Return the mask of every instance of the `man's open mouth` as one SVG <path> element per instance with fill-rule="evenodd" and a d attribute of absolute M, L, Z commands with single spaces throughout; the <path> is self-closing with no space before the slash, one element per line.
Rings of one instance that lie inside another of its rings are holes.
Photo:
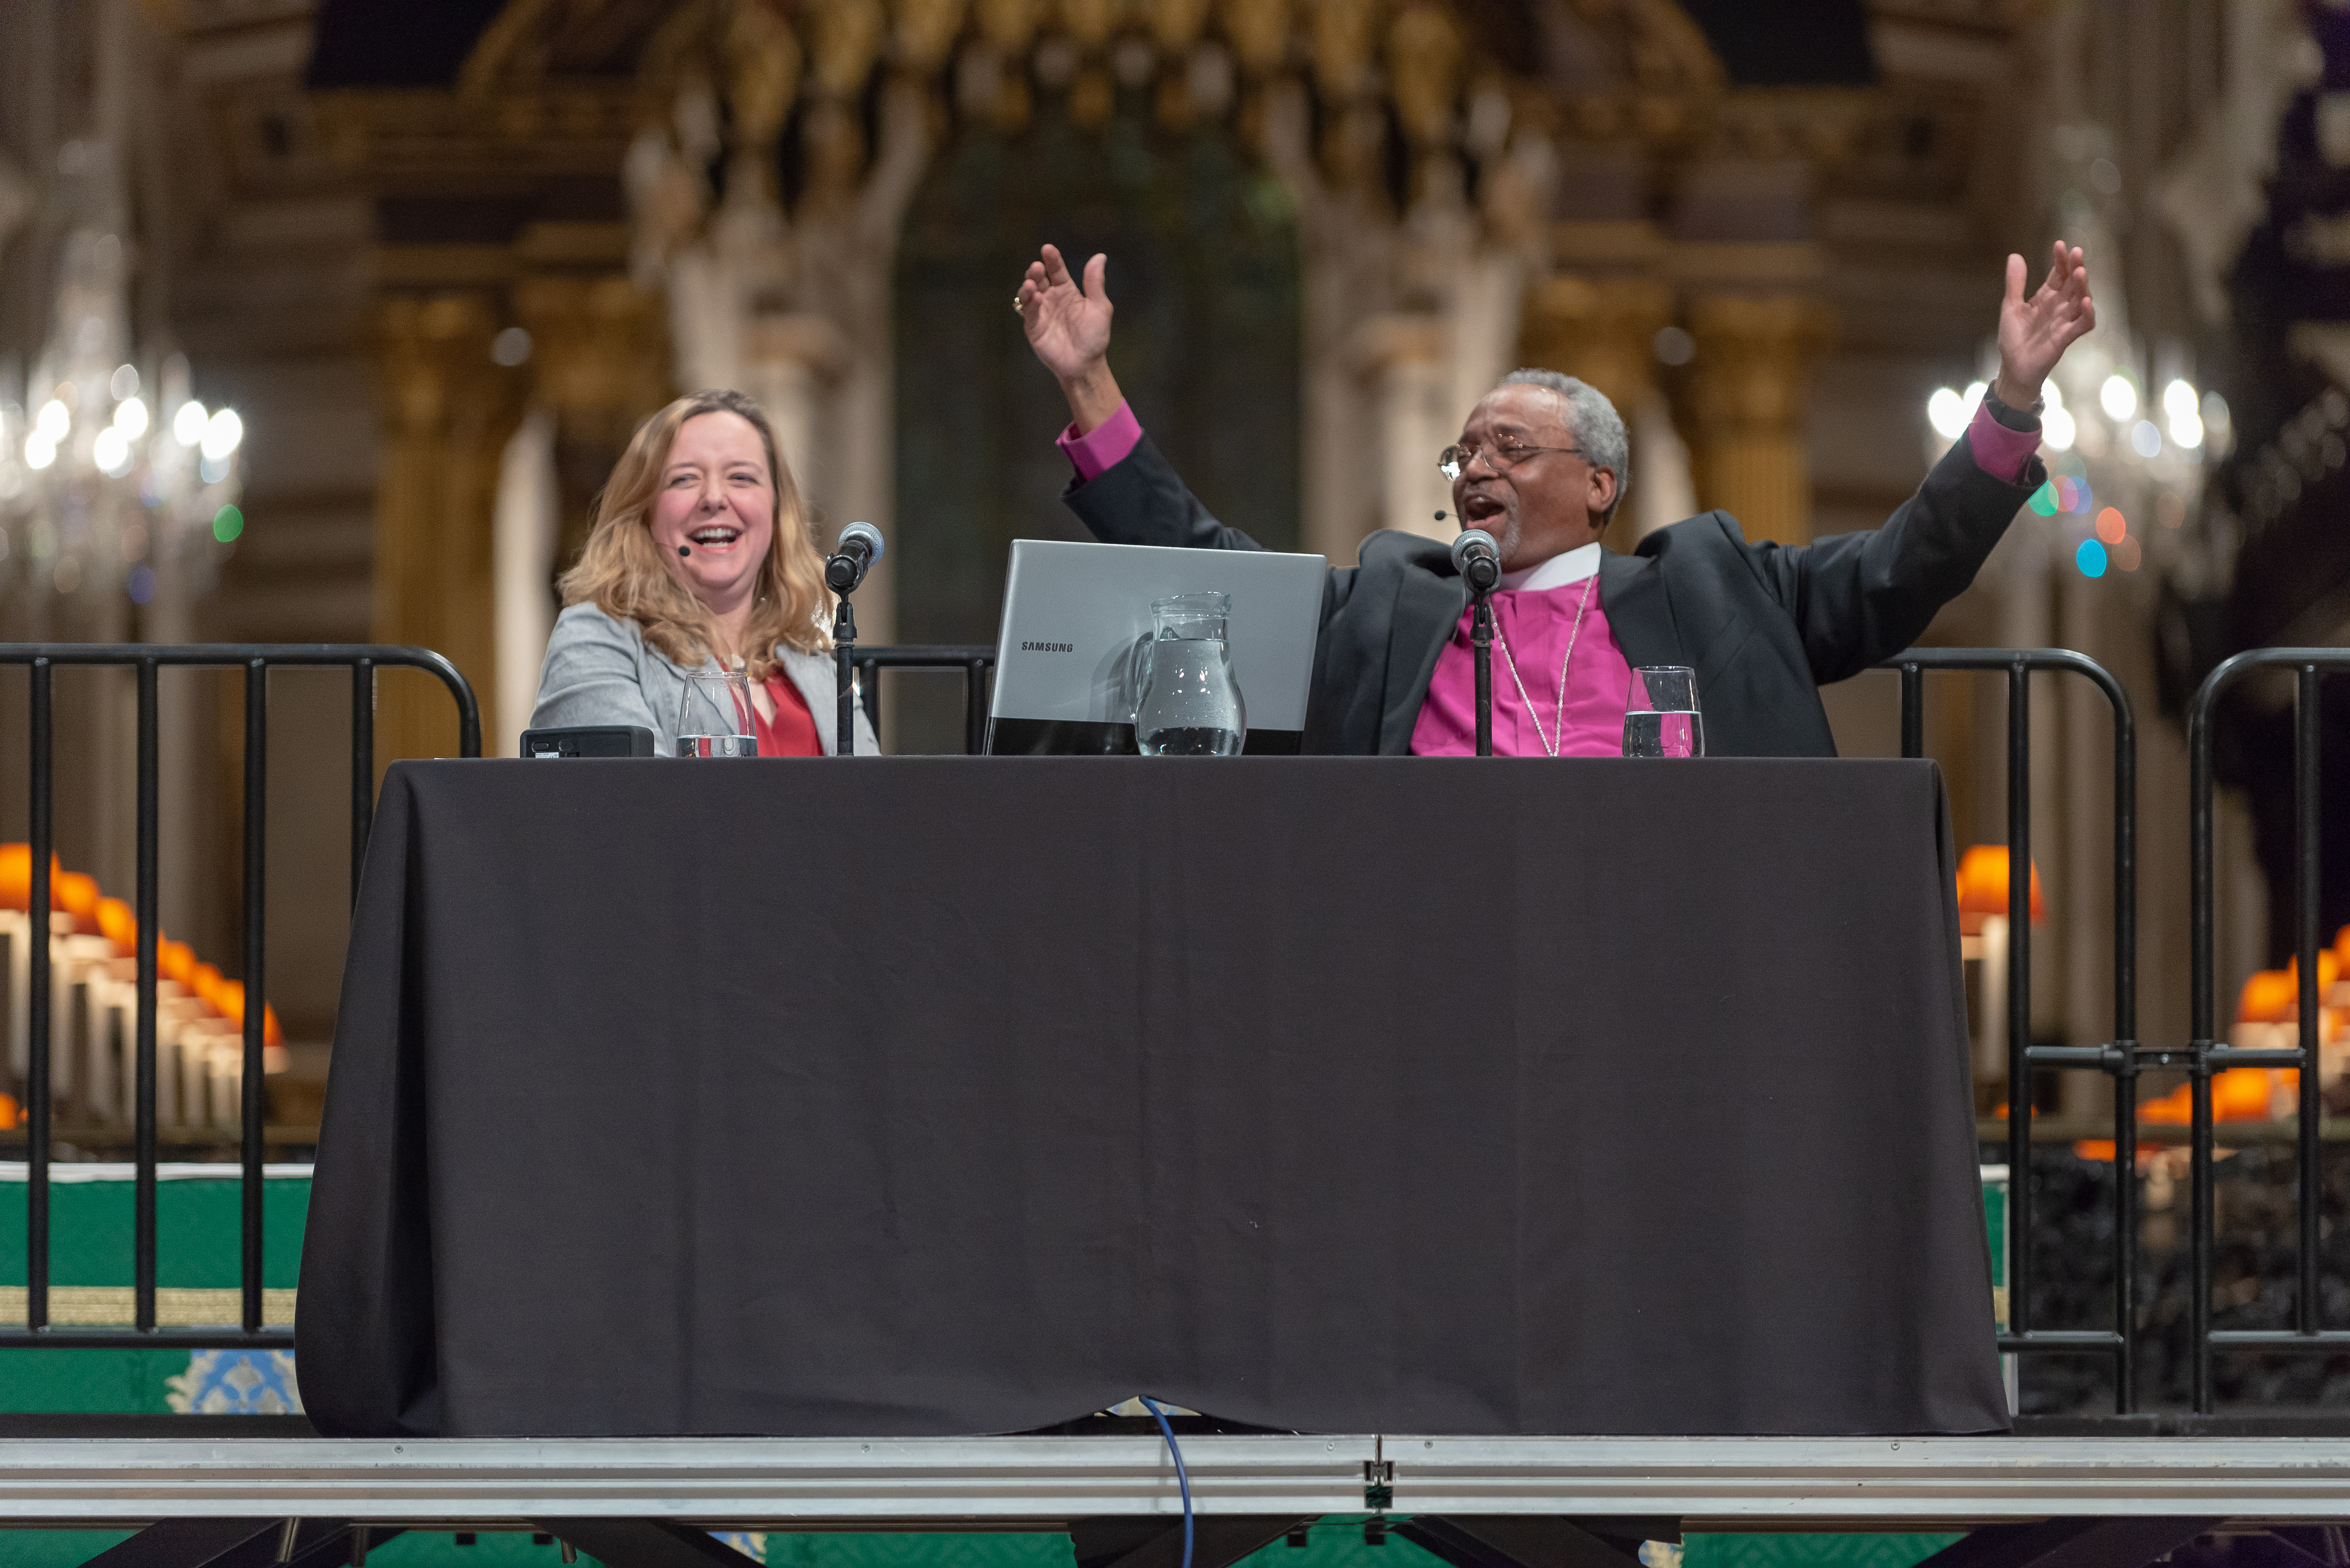
<path fill-rule="evenodd" d="M 1462 503 L 1461 514 L 1471 524 L 1479 524 L 1503 514 L 1506 509 L 1501 499 L 1487 493 L 1476 493 L 1467 496 Z"/>

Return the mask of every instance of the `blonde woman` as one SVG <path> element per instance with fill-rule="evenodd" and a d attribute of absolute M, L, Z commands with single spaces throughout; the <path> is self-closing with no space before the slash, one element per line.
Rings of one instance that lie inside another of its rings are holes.
<path fill-rule="evenodd" d="M 657 755 L 673 756 L 687 673 L 743 667 L 750 677 L 759 756 L 832 755 L 836 751 L 837 686 L 827 621 L 833 607 L 804 506 L 763 410 L 738 391 L 702 391 L 673 402 L 639 426 L 595 504 L 591 533 L 577 561 L 557 583 L 564 605 L 546 650 L 532 726 L 639 725 L 653 732 Z M 860 708 L 856 717 L 858 753 L 878 755 L 878 744 Z"/>

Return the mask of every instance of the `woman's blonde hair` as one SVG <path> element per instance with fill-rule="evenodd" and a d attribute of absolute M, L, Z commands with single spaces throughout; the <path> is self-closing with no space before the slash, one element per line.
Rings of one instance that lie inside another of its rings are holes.
<path fill-rule="evenodd" d="M 794 478 L 781 457 L 771 423 L 753 399 L 733 390 L 702 390 L 675 400 L 640 424 L 591 508 L 591 529 L 578 559 L 557 581 L 563 606 L 590 601 L 608 615 L 638 622 L 647 641 L 681 668 L 698 668 L 718 649 L 717 627 L 707 608 L 694 597 L 651 537 L 650 515 L 678 431 L 691 419 L 725 411 L 743 419 L 758 432 L 765 452 L 775 505 L 772 545 L 760 567 L 741 655 L 753 680 L 764 680 L 774 666 L 773 648 L 779 642 L 803 652 L 825 652 L 832 646 L 821 618 L 831 606 L 820 554 Z"/>

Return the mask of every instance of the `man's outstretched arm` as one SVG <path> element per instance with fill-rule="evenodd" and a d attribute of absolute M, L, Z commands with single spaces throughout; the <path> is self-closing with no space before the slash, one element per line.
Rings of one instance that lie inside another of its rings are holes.
<path fill-rule="evenodd" d="M 1024 277 L 1015 298 L 1033 352 L 1058 380 L 1070 407 L 1072 421 L 1058 441 L 1076 472 L 1063 500 L 1100 540 L 1119 544 L 1248 549 L 1262 548 L 1249 535 L 1221 524 L 1196 498 L 1145 434 L 1125 400 L 1107 361 L 1113 308 L 1104 285 L 1107 257 L 1097 254 L 1086 264 L 1082 284 L 1072 275 L 1056 248 L 1046 244 Z"/>
<path fill-rule="evenodd" d="M 2027 431 L 2003 425 L 1986 409 L 1917 492 L 1882 527 L 1794 548 L 1755 547 L 1752 558 L 1797 623 L 1814 680 L 1823 684 L 1843 679 L 1901 650 L 1922 633 L 1940 607 L 1966 588 L 2027 497 L 2039 431 L 2035 409 L 2043 385 L 2068 347 L 2095 326 L 2095 309 L 2082 252 L 2055 244 L 2047 278 L 2029 298 L 2025 296 L 2026 268 L 2021 255 L 2010 255 L 1999 327 L 2001 370 L 1990 391 Z"/>

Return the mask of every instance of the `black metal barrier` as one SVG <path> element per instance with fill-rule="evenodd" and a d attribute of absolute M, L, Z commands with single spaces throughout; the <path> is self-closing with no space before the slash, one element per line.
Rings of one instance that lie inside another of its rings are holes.
<path fill-rule="evenodd" d="M 1902 689 L 1901 747 L 1904 757 L 1923 756 L 1923 673 L 1926 670 L 2004 671 L 2007 690 L 2007 810 L 2009 857 L 2007 983 L 2010 1208 L 2008 1274 L 2009 1331 L 1999 1339 L 2006 1352 L 2108 1355 L 2114 1359 L 2116 1412 L 2128 1415 L 2135 1409 L 2136 1081 L 2142 1064 L 2168 1064 L 2168 1054 L 2147 1052 L 2136 1043 L 2136 763 L 2134 717 L 2127 694 L 2107 670 L 2082 654 L 2064 649 L 1912 649 L 1877 668 L 1899 671 Z M 2114 1039 L 2101 1046 L 2040 1046 L 2030 1044 L 2030 676 L 2035 672 L 2079 674 L 2103 691 L 2112 710 L 2114 760 Z M 2110 1331 L 2054 1331 L 2032 1327 L 2031 1087 L 2033 1068 L 2087 1068 L 2104 1071 L 2115 1079 L 2115 1328 Z"/>
<path fill-rule="evenodd" d="M 2350 649 L 2282 647 L 2245 651 L 2220 663 L 2198 688 L 2188 712 L 2190 783 L 2191 995 L 2193 1036 L 2182 1055 L 2191 1081 L 2191 1313 L 2194 1409 L 2209 1413 L 2214 1405 L 2211 1364 L 2213 1351 L 2332 1355 L 2350 1350 L 2350 1332 L 2323 1329 L 2318 1270 L 2322 1224 L 2320 996 L 2317 955 L 2320 949 L 2319 674 L 2350 670 Z M 2293 779 L 2298 1044 L 2289 1049 L 2251 1049 L 2233 1047 L 2218 1036 L 2213 940 L 2212 717 L 2222 691 L 2248 670 L 2291 667 L 2294 681 Z M 2219 1331 L 2211 1324 L 2214 1156 L 2212 1074 L 2233 1067 L 2291 1067 L 2298 1070 L 2296 1327 L 2286 1331 Z"/>
<path fill-rule="evenodd" d="M 380 667 L 414 667 L 440 678 L 457 703 L 462 756 L 480 755 L 480 720 L 475 695 L 455 667 L 435 651 L 395 645 L 123 644 L 0 644 L 0 663 L 30 668 L 29 815 L 26 1316 L 25 1328 L 0 1330 L 0 1347 L 291 1348 L 291 1333 L 263 1328 L 264 1037 L 266 1008 L 264 984 L 267 671 L 274 667 L 346 667 L 352 672 L 351 888 L 355 898 L 374 807 L 374 675 Z M 243 789 L 244 1020 L 241 1096 L 242 1325 L 238 1330 L 160 1332 L 156 1325 L 159 670 L 166 667 L 241 667 L 244 672 L 244 764 Z M 130 1331 L 60 1329 L 49 1324 L 49 1171 L 51 1143 L 50 860 L 54 837 L 52 801 L 52 674 L 60 666 L 131 667 L 137 671 L 136 1024 L 134 1054 L 134 1326 Z"/>
<path fill-rule="evenodd" d="M 877 670 L 882 669 L 963 672 L 965 679 L 965 753 L 981 755 L 985 748 L 989 711 L 989 675 L 995 662 L 996 650 L 993 645 L 905 645 L 858 649 L 853 656 L 868 720 L 879 732 L 880 722 L 880 697 Z"/>
<path fill-rule="evenodd" d="M 2319 1204 L 2317 680 L 2320 670 L 2350 670 L 2350 650 L 2265 649 L 2228 659 L 2200 687 L 2190 710 L 2194 1038 L 2184 1050 L 2138 1045 L 2136 1035 L 2136 761 L 2134 719 L 2126 692 L 2096 661 L 2064 649 L 1911 649 L 1878 667 L 1900 674 L 1902 755 L 1922 756 L 1925 670 L 2001 671 L 2006 675 L 2009 893 L 2007 972 L 2010 1330 L 1999 1343 L 2009 1353 L 2096 1354 L 2114 1357 L 2117 1411 L 2134 1410 L 2136 1081 L 2142 1067 L 2183 1067 L 2192 1075 L 2194 1393 L 2198 1411 L 2210 1410 L 2212 1351 L 2350 1351 L 2350 1332 L 2322 1330 L 2317 1314 Z M 479 710 L 471 688 L 446 658 L 424 649 L 369 645 L 135 645 L 0 644 L 0 663 L 30 667 L 30 815 L 27 1315 L 25 1329 L 0 1329 L 0 1346 L 285 1348 L 292 1335 L 261 1326 L 266 672 L 272 667 L 346 667 L 352 671 L 351 882 L 355 897 L 373 813 L 373 674 L 382 667 L 419 668 L 442 680 L 459 709 L 461 756 L 480 755 Z M 245 672 L 244 1054 L 241 1105 L 243 1324 L 238 1330 L 161 1331 L 156 1329 L 158 671 L 164 667 L 241 667 Z M 49 922 L 51 843 L 51 672 L 67 666 L 130 667 L 138 672 L 137 970 L 133 1330 L 56 1329 L 48 1322 L 48 1170 L 51 1154 Z M 2300 1044 L 2293 1049 L 2240 1050 L 2214 1038 L 2210 718 L 2220 691 L 2247 669 L 2293 666 L 2296 680 L 2295 806 L 2299 850 Z M 2030 1044 L 2030 677 L 2036 673 L 2081 675 L 2106 696 L 2114 722 L 2114 1039 L 2099 1047 L 2040 1046 Z M 2213 1137 L 2210 1075 L 2232 1066 L 2290 1066 L 2301 1069 L 2299 1328 L 2284 1332 L 2215 1332 L 2210 1325 Z M 2050 1331 L 2032 1326 L 2031 1075 L 2037 1068 L 2096 1069 L 2115 1083 L 2115 1330 Z M 965 750 L 983 750 L 994 649 L 980 644 L 860 648 L 855 657 L 868 719 L 879 722 L 879 670 L 962 671 L 965 680 Z"/>

